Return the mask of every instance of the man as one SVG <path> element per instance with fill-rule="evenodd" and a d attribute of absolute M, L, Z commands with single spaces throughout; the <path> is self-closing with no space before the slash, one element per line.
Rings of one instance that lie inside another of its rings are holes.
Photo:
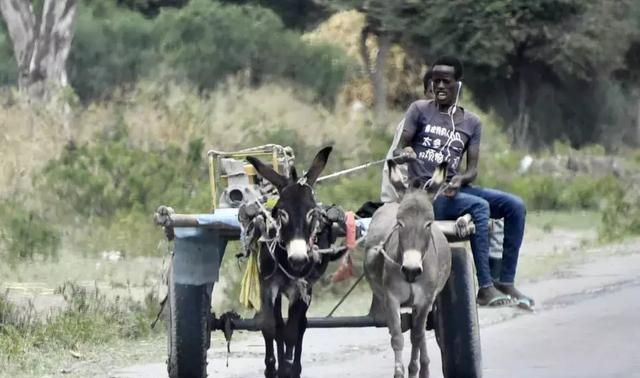
<path fill-rule="evenodd" d="M 435 62 L 423 80 L 425 94 L 432 92 L 433 100 L 418 100 L 411 104 L 394 140 L 393 155 L 401 162 L 407 162 L 408 177 L 411 182 L 426 183 L 431 177 L 437 165 L 444 161 L 448 161 L 448 189 L 434 201 L 435 219 L 454 220 L 467 213 L 471 214 L 477 229 L 470 239 L 480 288 L 477 297 L 478 304 L 484 306 L 501 306 L 511 304 L 513 299 L 528 301 L 532 307 L 534 301 L 520 292 L 514 285 L 518 256 L 524 233 L 526 211 L 523 201 L 516 196 L 496 190 L 471 185 L 478 175 L 478 164 L 482 126 L 478 116 L 457 105 L 462 83 L 463 66 L 455 57 L 442 57 Z M 493 282 L 489 264 L 489 218 L 504 218 L 503 261 L 499 281 Z M 393 197 L 383 182 L 383 202 Z M 465 172 L 459 172 L 460 163 L 465 152 L 467 156 Z"/>

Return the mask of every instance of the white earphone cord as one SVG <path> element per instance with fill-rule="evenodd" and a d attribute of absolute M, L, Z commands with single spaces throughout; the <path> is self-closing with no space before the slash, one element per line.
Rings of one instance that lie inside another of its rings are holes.
<path fill-rule="evenodd" d="M 461 90 L 462 82 L 458 80 L 458 88 L 454 105 L 449 108 L 448 112 L 452 126 L 452 130 L 448 137 L 447 141 L 442 148 L 441 152 L 446 148 L 447 152 L 446 161 L 451 157 L 450 150 L 451 144 L 455 139 L 455 134 L 456 130 L 454 118 L 453 118 L 456 111 L 458 103 Z"/>

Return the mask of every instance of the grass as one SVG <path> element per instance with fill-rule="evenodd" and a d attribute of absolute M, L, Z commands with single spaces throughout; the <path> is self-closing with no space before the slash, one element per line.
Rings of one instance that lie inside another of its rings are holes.
<path fill-rule="evenodd" d="M 601 215 L 598 211 L 592 210 L 578 210 L 574 211 L 532 211 L 527 214 L 527 224 L 531 226 L 545 230 L 552 228 L 558 228 L 578 231 L 597 230 L 601 222 Z"/>
<path fill-rule="evenodd" d="M 156 294 L 162 271 L 162 257 L 133 259 L 112 263 L 104 261 L 98 256 L 81 257 L 74 253 L 63 251 L 58 262 L 39 264 L 19 265 L 12 273 L 5 268 L 1 273 L 23 283 L 26 292 L 52 296 L 48 288 L 59 286 L 53 291 L 64 300 L 51 307 L 38 311 L 33 301 L 23 300 L 21 305 L 16 305 L 14 288 L 12 301 L 8 301 L 6 293 L 0 299 L 0 317 L 4 316 L 3 324 L 0 328 L 0 349 L 4 354 L 0 360 L 0 372 L 15 378 L 41 376 L 66 370 L 65 376 L 76 377 L 90 376 L 100 369 L 110 369 L 140 361 L 162 361 L 165 351 L 164 327 L 160 325 L 154 332 L 148 328 L 156 313 L 158 296 L 146 295 L 153 290 Z M 591 229 L 588 222 L 575 222 L 576 217 L 591 217 L 595 214 L 554 212 L 534 212 L 529 216 L 528 238 L 523 249 L 519 272 L 519 280 L 530 281 L 548 277 L 560 266 L 570 264 L 584 257 L 581 249 L 566 248 L 567 232 L 574 232 L 573 246 L 581 246 L 580 236 L 588 233 Z M 242 311 L 237 301 L 238 282 L 242 273 L 235 260 L 232 246 L 227 252 L 222 267 L 223 274 L 214 294 L 214 309 L 217 314 L 229 310 Z M 326 316 L 355 280 L 354 278 L 332 286 L 317 286 L 309 316 Z M 370 303 L 370 294 L 367 282 L 363 280 L 334 315 L 339 316 L 365 314 Z M 75 279 L 76 283 L 64 283 L 65 277 Z M 543 230 L 544 225 L 552 225 L 548 231 Z M 103 264 L 103 269 L 95 269 L 98 263 Z"/>
<path fill-rule="evenodd" d="M 60 365 L 70 357 L 80 359 L 101 347 L 118 340 L 144 340 L 159 333 L 149 328 L 159 309 L 158 298 L 150 291 L 142 301 L 125 296 L 111 299 L 97 288 L 90 290 L 68 281 L 55 290 L 65 299 L 65 305 L 59 309 L 54 309 L 45 314 L 40 314 L 31 306 L 15 306 L 4 296 L 0 297 L 0 369 L 4 373 L 28 372 L 29 376 L 39 376 L 58 370 Z"/>

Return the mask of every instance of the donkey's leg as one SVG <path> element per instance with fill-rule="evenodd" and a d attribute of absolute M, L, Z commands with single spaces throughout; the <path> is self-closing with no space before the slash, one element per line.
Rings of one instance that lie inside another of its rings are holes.
<path fill-rule="evenodd" d="M 274 340 L 276 336 L 276 325 L 271 294 L 266 293 L 268 287 L 263 296 L 263 302 L 261 312 L 261 329 L 265 342 L 265 367 L 264 374 L 266 378 L 277 378 L 276 359 L 274 355 Z"/>
<path fill-rule="evenodd" d="M 418 377 L 418 370 L 421 378 L 429 378 L 429 359 L 426 344 L 426 324 L 429 311 L 432 306 L 424 304 L 413 309 L 413 315 L 411 333 L 412 352 L 409 367 L 409 374 L 410 378 L 414 378 Z M 430 303 L 433 301 L 429 301 L 426 303 Z"/>
<path fill-rule="evenodd" d="M 282 364 L 284 360 L 284 329 L 285 323 L 282 314 L 282 295 L 278 294 L 276 297 L 274 306 L 275 326 L 275 337 L 276 343 L 278 364 Z"/>
<path fill-rule="evenodd" d="M 299 378 L 302 370 L 301 363 L 301 358 L 303 341 L 303 337 L 307 327 L 307 323 L 306 310 L 300 322 L 298 337 L 295 348 L 295 352 L 293 370 L 293 374 L 294 378 Z"/>
<path fill-rule="evenodd" d="M 298 299 L 292 301 L 289 308 L 288 317 L 284 330 L 285 355 L 283 361 L 279 361 L 278 374 L 278 378 L 294 378 L 294 373 L 293 369 L 295 350 L 299 338 L 300 324 L 302 318 L 306 315 L 307 305 L 302 300 Z"/>
<path fill-rule="evenodd" d="M 404 378 L 404 366 L 402 360 L 402 354 L 404 343 L 404 339 L 401 328 L 400 303 L 391 293 L 387 292 L 386 291 L 385 296 L 386 307 L 385 305 L 387 324 L 391 338 L 391 344 L 395 357 L 394 378 Z"/>
<path fill-rule="evenodd" d="M 412 326 L 410 331 L 411 349 L 411 355 L 408 367 L 409 378 L 416 378 L 419 371 L 420 345 L 421 347 L 419 332 L 420 315 L 421 309 L 413 307 L 412 316 Z"/>

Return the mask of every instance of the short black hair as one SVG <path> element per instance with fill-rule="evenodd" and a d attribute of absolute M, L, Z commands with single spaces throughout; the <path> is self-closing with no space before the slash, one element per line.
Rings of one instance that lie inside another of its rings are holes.
<path fill-rule="evenodd" d="M 454 68 L 454 77 L 456 81 L 462 80 L 463 74 L 463 66 L 461 62 L 458 58 L 451 56 L 442 56 L 435 61 L 432 65 L 429 71 L 431 71 L 434 66 L 440 65 L 449 66 Z"/>

